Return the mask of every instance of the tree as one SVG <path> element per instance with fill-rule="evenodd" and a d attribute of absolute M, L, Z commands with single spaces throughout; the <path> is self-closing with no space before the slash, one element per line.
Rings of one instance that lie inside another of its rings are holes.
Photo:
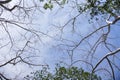
<path fill-rule="evenodd" d="M 73 27 L 74 30 L 75 28 L 75 22 L 77 22 L 77 18 L 82 14 L 85 13 L 89 14 L 91 18 L 90 17 L 89 21 L 93 21 L 94 24 L 95 20 L 98 24 L 98 22 L 101 23 L 101 18 L 103 22 L 103 20 L 107 23 L 103 23 L 103 26 L 96 27 L 98 28 L 96 29 L 78 41 L 77 44 L 73 45 L 72 45 L 72 49 L 68 50 L 68 52 L 69 54 L 72 50 L 72 55 L 71 55 L 72 57 L 74 53 L 77 48 L 80 49 L 81 44 L 87 41 L 89 45 L 88 46 L 90 45 L 91 46 L 90 51 L 88 51 L 89 56 L 91 53 L 92 55 L 92 60 L 95 53 L 96 53 L 99 47 L 99 46 L 103 45 L 106 49 L 102 49 L 105 50 L 107 50 L 108 53 L 103 56 L 96 64 L 93 68 L 92 71 L 94 73 L 97 67 L 103 62 L 105 61 L 103 60 L 107 60 L 107 62 L 111 69 L 111 72 L 110 72 L 112 75 L 113 80 L 116 80 L 115 75 L 115 71 L 117 68 L 119 72 L 120 71 L 119 67 L 120 65 L 117 65 L 115 61 L 112 61 L 111 56 L 119 60 L 119 57 L 116 57 L 120 50 L 119 46 L 111 43 L 111 41 L 109 37 L 113 38 L 111 36 L 112 31 L 114 31 L 112 27 L 114 26 L 115 27 L 117 23 L 119 24 L 120 17 L 119 13 L 120 15 L 119 5 L 120 7 L 120 1 L 118 0 L 104 0 L 106 1 L 102 0 L 87 0 L 80 3 L 78 2 L 80 1 L 75 1 L 73 0 L 72 2 L 76 4 L 74 7 L 78 7 L 77 8 L 79 12 L 79 14 L 75 16 L 66 23 L 64 27 L 68 24 L 71 23 L 72 23 Z M 97 37 L 95 43 L 92 43 L 87 40 L 90 40 L 92 36 L 93 36 L 97 33 L 98 33 L 101 32 L 100 35 L 96 35 L 100 37 Z M 58 0 L 56 3 L 61 6 L 60 2 Z M 67 3 L 71 2 L 71 1 L 63 0 L 61 1 L 65 1 Z M 55 1 L 51 0 L 49 1 L 53 1 L 53 2 Z M 71 45 L 69 46 L 70 48 L 71 46 Z M 99 54 L 98 52 L 97 54 Z M 77 62 L 76 60 L 75 62 Z M 78 61 L 79 63 L 79 60 Z M 74 61 L 73 62 L 74 64 Z M 109 73 L 109 70 L 108 71 Z"/>
<path fill-rule="evenodd" d="M 1 1 L 0 2 L 0 29 L 1 33 L 0 42 L 0 50 L 2 53 L 0 54 L 0 58 L 2 59 L 0 64 L 0 68 L 10 65 L 8 64 L 17 66 L 16 65 L 22 62 L 23 63 L 33 66 L 48 66 L 45 64 L 36 64 L 36 63 L 32 61 L 37 57 L 38 57 L 37 53 L 40 53 L 40 49 L 38 47 L 42 41 L 42 37 L 44 36 L 56 40 L 56 47 L 61 49 L 66 52 L 69 56 L 70 60 L 70 67 L 75 65 L 77 63 L 86 63 L 86 65 L 90 67 L 92 73 L 90 74 L 93 74 L 99 71 L 102 72 L 101 70 L 102 70 L 110 75 L 108 76 L 114 80 L 117 80 L 115 71 L 116 71 L 120 72 L 120 69 L 117 61 L 119 60 L 119 54 L 117 54 L 120 50 L 119 42 L 115 43 L 120 40 L 119 37 L 119 33 L 114 29 L 119 30 L 119 28 L 117 24 L 119 24 L 120 16 L 120 9 L 119 11 L 120 1 L 118 0 L 88 0 L 84 1 L 72 0 L 30 0 L 32 1 L 26 0 L 16 0 L 18 1 L 10 0 L 3 0 Z M 53 26 L 61 31 L 61 34 L 57 36 L 57 38 L 54 36 L 49 35 L 47 31 L 45 32 L 40 29 L 35 27 L 37 24 L 34 19 L 35 16 L 38 16 L 38 13 L 43 13 L 44 9 L 48 11 L 50 8 L 51 12 L 56 6 L 62 9 L 66 8 L 66 5 L 71 8 L 71 11 L 69 14 L 72 14 L 72 17 L 70 15 L 68 19 L 70 20 L 66 21 L 63 25 L 56 24 L 51 25 Z M 92 29 L 94 26 L 94 30 L 89 31 L 89 33 L 83 34 L 79 31 L 81 26 L 77 25 L 80 23 L 80 18 L 82 14 L 86 14 L 89 19 L 89 22 L 93 22 L 90 24 L 95 25 L 89 29 Z M 63 36 L 61 36 L 68 32 L 67 31 L 66 29 L 72 29 L 71 34 L 78 36 L 76 40 L 72 38 L 66 38 Z M 79 52 L 84 54 L 86 60 L 85 60 L 78 58 L 74 58 L 77 52 L 78 54 Z M 0 76 L 0 78 L 8 80 L 10 78 L 7 78 L 1 71 Z M 104 62 L 109 66 L 105 67 L 107 66 L 101 67 L 101 66 Z M 73 16 L 72 10 L 75 10 L 75 14 Z M 100 53 L 102 53 L 105 55 L 100 55 Z M 117 34 L 118 35 L 113 35 L 113 34 Z M 98 51 L 101 50 L 101 52 Z M 115 32 L 117 33 L 112 33 Z"/>
<path fill-rule="evenodd" d="M 41 32 L 37 29 L 36 31 L 35 28 L 32 27 L 37 24 L 33 24 L 33 19 L 31 19 L 34 14 L 35 10 L 39 11 L 37 12 L 41 11 L 40 8 L 39 1 L 31 0 L 32 1 L 26 0 L 16 0 L 18 1 L 10 0 L 1 0 L 0 3 L 0 37 L 0 52 L 1 52 L 0 56 L 1 60 L 0 67 L 2 69 L 7 66 L 13 65 L 14 67 L 17 64 L 24 63 L 33 66 L 44 66 L 44 64 L 37 64 L 31 61 L 30 62 L 31 58 L 34 58 L 39 57 L 35 54 L 40 51 L 39 50 L 35 48 L 35 40 L 38 41 L 36 40 L 40 41 L 41 37 L 40 35 L 46 35 L 45 33 Z M 0 79 L 3 80 L 9 80 L 9 78 L 5 76 L 4 72 L 1 71 L 0 74 Z M 28 4 L 29 3 L 31 4 Z M 45 65 L 46 67 L 46 64 Z"/>
<path fill-rule="evenodd" d="M 69 68 L 61 67 L 57 68 L 59 67 L 56 68 L 54 74 L 49 72 L 48 69 L 49 68 L 44 67 L 42 70 L 38 71 L 37 70 L 34 74 L 33 72 L 31 76 L 29 76 L 29 75 L 25 77 L 25 80 L 90 80 L 91 77 L 92 79 L 93 80 L 101 80 L 101 78 L 94 74 L 90 74 L 89 72 L 85 72 L 81 67 L 80 69 L 77 67 L 73 67 Z"/>

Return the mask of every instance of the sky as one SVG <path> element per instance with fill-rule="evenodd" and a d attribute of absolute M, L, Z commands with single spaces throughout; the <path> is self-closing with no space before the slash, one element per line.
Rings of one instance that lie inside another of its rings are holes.
<path fill-rule="evenodd" d="M 97 23 L 93 23 L 89 24 L 88 19 L 89 19 L 89 15 L 87 14 L 83 14 L 76 18 L 74 30 L 73 31 L 72 21 L 63 28 L 62 30 L 62 28 L 69 20 L 75 16 L 79 13 L 76 8 L 75 3 L 69 3 L 65 5 L 64 5 L 62 9 L 59 5 L 54 5 L 54 8 L 51 10 L 48 9 L 48 10 L 41 9 L 42 12 L 38 11 L 32 11 L 30 17 L 31 18 L 27 18 L 25 21 L 29 23 L 29 19 L 32 21 L 32 25 L 26 24 L 21 24 L 26 28 L 33 29 L 39 31 L 38 33 L 40 37 L 40 39 L 34 35 L 31 34 L 31 33 L 24 30 L 20 28 L 13 25 L 8 25 L 7 29 L 8 29 L 14 40 L 14 45 L 11 50 L 9 50 L 11 46 L 10 45 L 9 41 L 10 41 L 7 33 L 5 33 L 4 28 L 0 28 L 0 32 L 1 36 L 0 39 L 0 44 L 3 45 L 9 43 L 9 45 L 1 49 L 0 50 L 1 53 L 0 58 L 0 63 L 4 62 L 15 56 L 16 51 L 22 48 L 26 42 L 26 40 L 30 40 L 32 42 L 28 45 L 38 50 L 31 49 L 28 47 L 27 47 L 25 52 L 22 56 L 24 57 L 29 56 L 38 56 L 40 57 L 30 58 L 31 62 L 39 64 L 48 64 L 51 69 L 53 69 L 56 63 L 62 62 L 62 61 L 68 65 L 70 65 L 70 58 L 66 50 L 67 49 L 71 49 L 71 47 L 66 46 L 69 45 L 74 45 L 78 43 L 81 38 L 100 26 L 105 24 L 104 22 L 100 24 L 96 22 Z M 0 69 L 1 73 L 2 72 L 9 77 L 14 79 L 17 78 L 17 80 L 21 80 L 22 77 L 25 76 L 31 72 L 34 71 L 41 69 L 42 68 L 38 66 L 38 67 L 29 66 L 23 63 L 18 63 L 16 66 L 10 65 L 5 66 Z M 87 42 L 83 42 L 74 52 L 73 59 L 76 60 L 86 60 L 86 55 L 87 55 L 90 48 L 89 47 Z M 109 41 L 117 46 L 117 48 L 120 47 L 119 40 L 119 30 L 120 28 L 113 28 L 120 24 L 115 24 L 117 25 L 112 27 L 113 29 L 110 34 L 110 39 Z M 95 63 L 107 53 L 109 52 L 107 51 L 103 45 L 100 45 L 97 50 L 95 54 L 93 64 Z M 8 12 L 6 12 L 0 17 L 4 17 L 11 20 L 19 21 L 20 20 L 15 18 L 17 17 L 12 16 L 12 14 Z M 96 34 L 88 39 L 87 40 L 91 45 L 95 42 L 98 37 L 102 32 L 98 32 L 98 34 Z M 84 63 L 79 63 L 73 65 L 76 66 L 80 66 L 86 69 L 87 70 L 91 69 L 82 64 Z M 17 3 L 16 0 L 14 0 L 8 5 L 11 6 Z M 108 63 L 107 65 L 105 61 L 103 64 L 99 66 L 108 66 Z M 14 14 L 20 14 L 16 12 L 18 11 L 14 11 Z M 23 19 L 21 16 L 20 21 Z M 24 13 L 19 15 L 24 15 Z M 99 73 L 103 75 L 101 72 Z M 115 36 L 115 39 L 111 39 L 114 38 Z M 107 76 L 108 74 L 104 75 Z M 21 21 L 24 22 L 24 21 L 25 20 Z M 31 4 L 33 3 L 28 3 Z"/>

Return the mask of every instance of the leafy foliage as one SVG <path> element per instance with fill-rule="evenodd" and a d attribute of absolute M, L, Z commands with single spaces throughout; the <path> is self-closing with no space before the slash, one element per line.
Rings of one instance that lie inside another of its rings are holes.
<path fill-rule="evenodd" d="M 53 8 L 53 4 L 49 2 L 50 3 L 45 3 L 44 5 L 44 9 L 49 9 L 47 8 L 52 9 Z"/>
<path fill-rule="evenodd" d="M 79 11 L 82 12 L 89 10 L 90 11 L 90 15 L 93 17 L 98 15 L 101 14 L 109 14 L 113 16 L 117 16 L 115 15 L 120 14 L 120 0 L 87 0 L 87 1 L 85 5 L 81 5 L 79 8 Z"/>
<path fill-rule="evenodd" d="M 50 9 L 50 11 L 53 7 L 53 3 L 56 3 L 61 6 L 62 5 L 63 5 L 68 1 L 66 0 L 48 0 L 44 5 L 43 7 L 45 10 Z M 46 0 L 40 0 L 40 2 L 44 2 Z"/>
<path fill-rule="evenodd" d="M 74 67 L 68 68 L 62 67 L 56 68 L 54 74 L 49 72 L 48 69 L 49 68 L 44 67 L 42 70 L 38 71 L 37 70 L 34 74 L 33 72 L 33 76 L 28 76 L 24 78 L 27 80 L 90 80 L 92 77 L 92 80 L 100 80 L 102 79 L 95 74 L 92 74 L 83 70 L 82 68 L 79 69 L 78 67 Z"/>
<path fill-rule="evenodd" d="M 77 4 L 78 8 L 78 11 L 81 13 L 88 11 L 89 11 L 89 12 L 91 16 L 92 17 L 93 17 L 103 14 L 109 14 L 113 16 L 118 16 L 116 15 L 120 14 L 120 0 L 85 0 L 85 4 Z M 44 9 L 49 9 L 47 8 L 52 9 L 53 7 L 53 3 L 57 3 L 59 5 L 63 5 L 67 3 L 69 1 L 67 0 L 49 0 L 48 2 L 44 4 Z M 42 2 L 44 2 L 44 0 L 39 0 Z"/>

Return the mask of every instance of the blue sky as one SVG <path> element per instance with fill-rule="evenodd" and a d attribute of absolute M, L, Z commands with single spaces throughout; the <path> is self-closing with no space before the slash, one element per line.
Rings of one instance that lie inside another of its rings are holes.
<path fill-rule="evenodd" d="M 54 5 L 54 8 L 51 10 L 46 10 L 40 9 L 44 12 L 43 13 L 38 11 L 32 12 L 30 13 L 32 14 L 30 20 L 34 23 L 31 25 L 27 24 L 27 26 L 23 24 L 23 26 L 28 28 L 33 29 L 40 31 L 38 34 L 40 35 L 40 40 L 34 35 L 28 32 L 23 30 L 24 29 L 16 28 L 16 27 L 12 25 L 8 25 L 11 27 L 8 27 L 11 34 L 14 39 L 15 43 L 15 44 L 10 52 L 9 56 L 8 54 L 10 46 L 9 45 L 6 47 L 2 49 L 0 49 L 1 53 L 0 57 L 1 61 L 6 61 L 12 57 L 10 56 L 14 57 L 15 51 L 23 47 L 27 39 L 31 41 L 30 46 L 35 48 L 39 50 L 35 50 L 35 51 L 29 48 L 27 48 L 25 54 L 23 54 L 23 58 L 25 56 L 33 56 L 35 55 L 40 57 L 33 58 L 31 59 L 31 63 L 33 60 L 33 63 L 48 64 L 52 70 L 55 65 L 55 64 L 60 62 L 62 61 L 69 65 L 70 65 L 70 58 L 66 50 L 66 49 L 70 49 L 72 48 L 67 45 L 72 46 L 78 43 L 81 38 L 100 26 L 105 24 L 105 22 L 100 21 L 100 23 L 98 22 L 89 24 L 88 19 L 89 19 L 89 15 L 87 14 L 83 14 L 76 18 L 75 24 L 74 31 L 73 30 L 72 21 L 64 27 L 62 31 L 61 30 L 61 29 L 63 26 L 65 24 L 72 18 L 79 14 L 76 8 L 75 3 L 69 3 L 64 6 L 64 8 L 60 8 L 58 5 Z M 8 65 L 0 69 L 0 70 L 10 77 L 15 78 L 13 77 L 18 77 L 18 79 L 28 74 L 33 71 L 38 70 L 42 67 L 31 67 L 25 64 L 21 63 L 19 63 L 19 64 L 15 66 L 11 65 Z M 87 42 L 83 42 L 74 52 L 73 58 L 74 62 L 76 60 L 86 60 L 86 55 L 88 55 L 88 52 L 90 48 L 88 43 Z M 116 46 L 118 46 L 116 48 L 120 47 L 119 38 L 120 32 L 119 34 L 120 27 L 119 29 L 119 24 L 117 24 L 111 29 L 113 29 L 110 34 L 110 43 L 112 43 Z M 103 45 L 100 45 L 97 50 L 94 56 L 93 63 L 94 64 L 108 52 Z M 102 31 L 97 34 L 96 34 L 88 39 L 87 40 L 91 45 L 95 42 L 98 37 L 102 32 Z M 1 39 L 4 38 L 3 42 L 0 43 L 6 43 L 9 41 L 6 33 L 2 32 L 4 28 L 0 28 L 0 34 L 2 34 Z M 79 66 L 83 67 L 87 70 L 90 70 L 91 68 L 86 67 L 85 64 L 78 62 L 80 63 L 76 63 L 75 66 Z M 10 17 L 7 19 L 11 19 L 12 18 L 11 14 L 7 14 L 5 13 L 1 16 L 4 17 Z M 101 66 L 104 67 L 108 66 L 108 63 L 107 65 L 105 61 Z M 14 3 L 15 0 L 13 0 L 13 3 L 11 3 L 12 6 Z M 25 35 L 25 37 L 24 37 L 20 35 Z M 100 71 L 100 75 L 104 75 L 101 73 Z M 114 38 L 115 36 L 115 39 L 111 39 Z M 30 22 L 27 20 L 26 20 L 26 21 Z M 106 73 L 105 77 L 107 75 Z M 118 28 L 113 28 L 116 27 Z"/>

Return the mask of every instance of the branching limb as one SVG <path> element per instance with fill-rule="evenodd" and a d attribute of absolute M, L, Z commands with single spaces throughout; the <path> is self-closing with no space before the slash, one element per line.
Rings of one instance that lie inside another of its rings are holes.
<path fill-rule="evenodd" d="M 85 37 L 80 40 L 79 43 L 72 49 L 74 50 L 85 40 L 89 37 L 91 36 L 98 31 L 108 26 L 108 24 L 106 25 L 101 27 L 92 32 Z"/>
<path fill-rule="evenodd" d="M 12 1 L 13 0 L 6 0 L 4 1 L 0 1 L 0 6 L 2 4 L 6 4 Z"/>
<path fill-rule="evenodd" d="M 96 68 L 102 63 L 104 59 L 108 58 L 110 56 L 114 55 L 119 52 L 120 52 L 120 48 L 118 48 L 118 49 L 107 54 L 96 64 L 92 71 L 92 73 L 94 73 Z"/>
<path fill-rule="evenodd" d="M 0 72 L 0 80 L 12 80 L 10 79 L 9 79 L 2 74 Z"/>
<path fill-rule="evenodd" d="M 17 58 L 19 57 L 14 57 L 16 58 L 13 58 L 10 60 L 0 65 L 0 67 L 2 67 L 10 63 Z"/>
<path fill-rule="evenodd" d="M 0 3 L 0 7 L 1 5 L 5 10 L 12 11 L 17 7 L 19 6 L 17 5 L 13 6 L 12 8 L 9 8 L 1 4 Z"/>
<path fill-rule="evenodd" d="M 109 21 L 109 17 L 106 21 L 106 23 L 110 25 L 113 24 L 114 24 L 118 21 L 120 20 L 120 16 L 116 16 L 114 20 L 113 21 Z"/>
<path fill-rule="evenodd" d="M 110 61 L 108 58 L 106 58 L 108 62 L 111 69 L 112 73 L 113 80 L 115 80 L 115 77 L 114 70 Z"/>

